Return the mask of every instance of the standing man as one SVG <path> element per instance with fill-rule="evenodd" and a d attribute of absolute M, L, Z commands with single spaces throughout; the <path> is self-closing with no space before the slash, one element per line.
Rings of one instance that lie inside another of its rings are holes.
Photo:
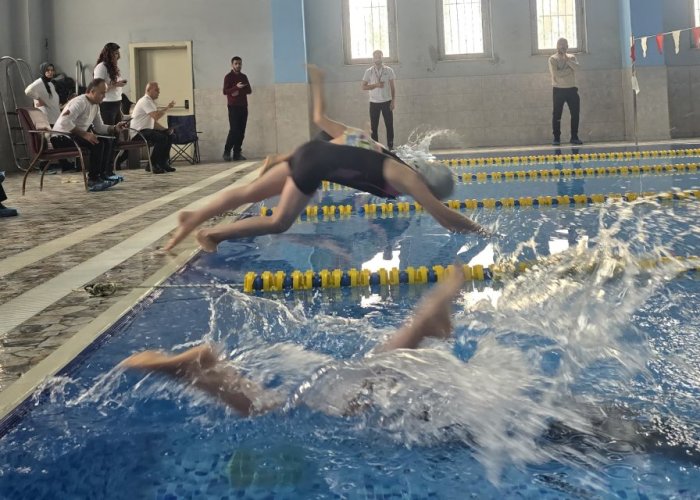
<path fill-rule="evenodd" d="M 167 107 L 159 110 L 155 101 L 160 96 L 160 90 L 157 82 L 149 82 L 146 87 L 145 95 L 138 100 L 132 114 L 131 128 L 139 131 L 152 146 L 151 163 L 154 175 L 169 172 L 173 172 L 177 169 L 170 166 L 170 151 L 172 144 L 172 130 L 165 127 L 158 122 L 176 103 L 172 100 Z M 129 134 L 133 137 L 136 133 L 132 130 Z"/>
<path fill-rule="evenodd" d="M 225 77 L 223 87 L 223 94 L 227 96 L 228 113 L 230 128 L 224 150 L 223 157 L 224 161 L 239 161 L 247 159 L 241 153 L 244 138 L 248 115 L 248 108 L 247 95 L 251 94 L 252 90 L 246 75 L 241 72 L 242 66 L 242 59 L 236 55 L 231 61 L 232 70 Z"/>
<path fill-rule="evenodd" d="M 369 91 L 371 132 L 371 136 L 373 140 L 378 142 L 378 127 L 380 112 L 383 116 L 386 129 L 387 141 L 387 146 L 390 151 L 394 149 L 393 111 L 395 107 L 395 74 L 392 68 L 383 65 L 383 53 L 380 49 L 373 52 L 373 65 L 365 71 L 362 83 L 362 90 Z"/>
<path fill-rule="evenodd" d="M 578 138 L 580 102 L 575 76 L 579 66 L 575 56 L 567 54 L 568 42 L 565 38 L 560 38 L 557 42 L 557 52 L 549 58 L 549 69 L 552 77 L 553 93 L 553 117 L 552 121 L 553 135 L 552 145 L 557 146 L 561 145 L 561 120 L 564 104 L 568 105 L 571 117 L 571 144 L 581 145 L 582 141 Z"/>
<path fill-rule="evenodd" d="M 101 117 L 99 105 L 103 102 L 107 89 L 107 85 L 104 79 L 96 78 L 88 84 L 85 94 L 75 97 L 67 103 L 54 126 L 53 131 L 70 134 L 77 144 L 89 151 L 88 184 L 89 191 L 102 191 L 116 184 L 120 179 L 113 173 L 111 164 L 112 140 L 101 136 L 109 135 L 116 136 L 127 127 L 124 122 L 120 122 L 115 125 L 105 125 Z M 74 143 L 69 137 L 61 136 L 52 136 L 51 141 L 55 148 L 74 147 Z"/>

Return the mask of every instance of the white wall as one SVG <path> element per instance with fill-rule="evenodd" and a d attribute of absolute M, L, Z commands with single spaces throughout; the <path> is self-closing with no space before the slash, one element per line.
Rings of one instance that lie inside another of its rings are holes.
<path fill-rule="evenodd" d="M 526 0 L 492 1 L 491 22 L 493 37 L 493 57 L 481 60 L 441 61 L 437 59 L 438 36 L 436 2 L 421 0 L 398 0 L 397 5 L 398 31 L 398 63 L 392 64 L 397 74 L 397 98 L 395 114 L 396 143 L 406 142 L 411 131 L 423 125 L 454 130 L 456 134 L 437 143 L 439 147 L 459 146 L 512 145 L 546 143 L 551 140 L 551 82 L 548 72 L 546 55 L 532 55 L 530 2 Z M 625 138 L 625 115 L 622 88 L 619 5 L 608 0 L 588 0 L 586 4 L 588 50 L 578 56 L 583 68 L 579 81 L 582 103 L 580 136 L 584 140 L 619 140 Z M 367 95 L 359 89 L 365 66 L 345 65 L 342 36 L 337 35 L 342 22 L 341 1 L 306 0 L 305 5 L 309 61 L 326 69 L 328 74 L 329 111 L 338 119 L 362 126 L 368 119 Z M 563 124 L 564 138 L 568 137 L 566 111 Z"/>
<path fill-rule="evenodd" d="M 230 69 L 230 58 L 236 54 L 244 59 L 244 71 L 250 79 L 253 93 L 249 98 L 249 129 L 243 149 L 253 156 L 259 156 L 275 148 L 276 142 L 263 134 L 264 124 L 274 120 L 274 95 L 272 59 L 272 40 L 269 1 L 229 0 L 184 1 L 176 0 L 121 0 L 111 8 L 98 8 L 94 1 L 82 0 L 46 0 L 51 56 L 62 71 L 74 77 L 76 59 L 93 68 L 103 44 L 112 41 L 122 46 L 120 67 L 123 77 L 129 78 L 129 42 L 148 42 L 189 40 L 193 41 L 193 56 L 196 111 L 204 159 L 217 159 L 221 156 L 228 127 L 226 101 L 222 93 L 223 78 Z M 142 93 L 142 89 L 135 89 L 137 97 Z M 162 88 L 167 88 L 167 82 L 160 82 Z M 128 84 L 125 91 L 132 92 Z"/>

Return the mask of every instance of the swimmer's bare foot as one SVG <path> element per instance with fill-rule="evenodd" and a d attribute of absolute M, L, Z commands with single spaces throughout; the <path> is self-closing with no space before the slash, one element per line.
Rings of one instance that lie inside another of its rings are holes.
<path fill-rule="evenodd" d="M 177 355 L 170 355 L 157 351 L 145 351 L 137 353 L 124 360 L 118 365 L 123 368 L 134 369 L 148 371 L 157 371 L 175 375 L 189 371 L 192 369 L 203 370 L 209 369 L 216 365 L 218 356 L 210 344 L 204 344 L 190 349 Z"/>
<path fill-rule="evenodd" d="M 190 211 L 184 211 L 184 210 L 178 213 L 178 227 L 173 236 L 163 248 L 164 251 L 168 252 L 178 244 L 192 232 L 198 225 L 194 212 Z"/>
<path fill-rule="evenodd" d="M 207 230 L 201 230 L 197 232 L 195 237 L 200 246 L 204 251 L 212 253 L 216 251 L 218 246 L 218 242 L 214 240 Z"/>

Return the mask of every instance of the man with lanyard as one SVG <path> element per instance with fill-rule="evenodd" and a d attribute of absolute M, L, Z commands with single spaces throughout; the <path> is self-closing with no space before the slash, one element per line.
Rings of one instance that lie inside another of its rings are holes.
<path fill-rule="evenodd" d="M 362 83 L 362 90 L 369 91 L 370 109 L 371 135 L 372 139 L 378 142 L 378 127 L 380 112 L 383 116 L 386 129 L 387 141 L 387 146 L 390 151 L 394 148 L 393 111 L 395 107 L 395 74 L 392 68 L 383 65 L 383 53 L 380 49 L 373 52 L 373 58 L 374 64 L 365 71 Z"/>

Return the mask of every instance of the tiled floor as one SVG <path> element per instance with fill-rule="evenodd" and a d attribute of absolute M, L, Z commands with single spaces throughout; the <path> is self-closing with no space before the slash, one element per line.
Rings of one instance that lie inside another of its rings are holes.
<path fill-rule="evenodd" d="M 9 198 L 5 205 L 19 209 L 19 217 L 0 219 L 0 368 L 0 392 L 127 293 L 130 286 L 138 285 L 169 261 L 172 256 L 152 251 L 163 245 L 166 237 L 161 237 L 141 249 L 125 249 L 124 260 L 91 281 L 117 281 L 125 286 L 110 297 L 94 298 L 89 296 L 79 286 L 56 295 L 54 286 L 47 298 L 37 290 L 50 284 L 80 282 L 81 276 L 75 277 L 75 271 L 98 259 L 93 258 L 125 242 L 143 240 L 144 228 L 147 237 L 151 227 L 191 203 L 224 188 L 260 165 L 256 162 L 189 165 L 179 165 L 175 174 L 152 175 L 140 170 L 128 170 L 121 172 L 126 178 L 126 182 L 102 193 L 85 193 L 78 173 L 46 176 L 44 191 L 38 191 L 38 174 L 30 175 L 26 197 L 21 196 L 21 174 L 10 174 L 3 184 Z M 112 256 L 111 263 L 121 260 Z M 27 320 L 22 314 L 26 310 Z"/>

